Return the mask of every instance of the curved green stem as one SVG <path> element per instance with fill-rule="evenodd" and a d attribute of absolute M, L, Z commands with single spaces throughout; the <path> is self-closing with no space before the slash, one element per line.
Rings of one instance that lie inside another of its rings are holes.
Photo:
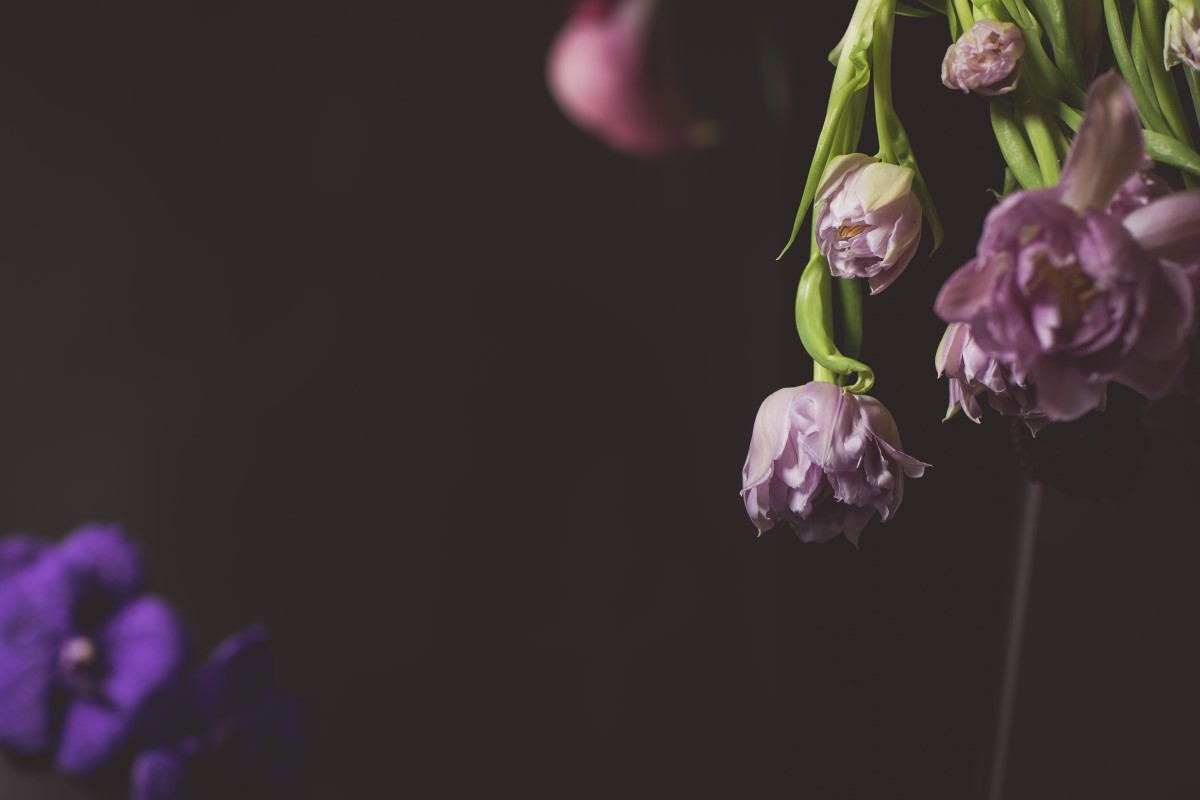
<path fill-rule="evenodd" d="M 857 359 L 861 354 L 863 339 L 863 299 L 862 284 L 860 280 L 838 278 L 836 282 L 840 299 L 842 342 L 844 350 L 849 357 Z"/>
<path fill-rule="evenodd" d="M 873 371 L 866 365 L 841 353 L 834 342 L 832 318 L 832 278 L 827 260 L 819 252 L 815 252 L 801 277 L 797 291 L 795 310 L 797 330 L 804 346 L 815 362 L 814 377 L 819 380 L 824 379 L 822 369 L 838 375 L 857 373 L 855 382 L 846 390 L 856 394 L 867 393 L 875 383 Z"/>

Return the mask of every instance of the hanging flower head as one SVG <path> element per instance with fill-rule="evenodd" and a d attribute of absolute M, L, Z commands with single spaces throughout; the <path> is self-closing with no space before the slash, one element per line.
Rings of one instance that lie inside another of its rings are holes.
<path fill-rule="evenodd" d="M 939 377 L 947 377 L 949 382 L 949 403 L 945 417 L 947 421 L 961 409 L 969 419 L 977 423 L 981 421 L 981 410 L 978 400 L 979 396 L 986 396 L 992 408 L 1002 415 L 1020 417 L 1034 433 L 1046 424 L 1044 412 L 1036 405 L 1034 387 L 1015 381 L 1011 368 L 985 353 L 972 338 L 969 326 L 961 323 L 952 323 L 947 328 L 937 352 L 935 362 Z"/>
<path fill-rule="evenodd" d="M 985 95 L 999 95 L 1014 91 L 1020 78 L 1019 58 L 1024 54 L 1025 44 L 1019 27 L 1015 24 L 988 19 L 977 22 L 967 30 L 948 48 L 943 61 L 941 73 L 942 81 L 948 88 L 960 90 L 965 93 L 972 91 Z"/>
<path fill-rule="evenodd" d="M 1200 70 L 1200 8 L 1195 0 L 1171 0 L 1172 6 L 1167 13 L 1164 52 L 1164 63 L 1168 69 L 1180 63 L 1186 64 L 1190 69 Z"/>
<path fill-rule="evenodd" d="M 761 534 L 780 522 L 787 522 L 803 542 L 824 542 L 843 534 L 855 544 L 863 528 L 875 514 L 887 521 L 897 512 L 903 498 L 905 477 L 920 477 L 928 465 L 904 454 L 895 421 L 884 406 L 872 397 L 852 394 L 831 383 L 815 381 L 802 386 L 782 389 L 769 396 L 759 409 L 744 470 L 742 494 L 748 513 Z"/>
<path fill-rule="evenodd" d="M 713 126 L 698 122 L 684 111 L 681 101 L 670 85 L 662 81 L 651 66 L 651 33 L 659 11 L 660 0 L 580 0 L 552 46 L 547 65 L 548 83 L 557 103 L 571 120 L 615 149 L 635 156 L 656 157 L 687 151 L 713 142 Z"/>
<path fill-rule="evenodd" d="M 913 169 L 883 162 L 862 154 L 851 154 L 832 159 L 816 192 L 820 205 L 815 218 L 817 244 L 829 262 L 832 274 L 844 278 L 866 277 L 872 294 L 880 293 L 899 277 L 915 253 L 920 240 L 922 220 L 921 205 L 912 190 Z"/>
<path fill-rule="evenodd" d="M 988 214 L 975 258 L 953 274 L 940 291 L 934 308 L 945 321 L 969 323 L 972 335 L 985 353 L 1011 366 L 1013 380 L 1036 384 L 1039 405 L 1048 420 L 1072 420 L 1102 405 L 1108 381 L 1120 382 L 1152 398 L 1164 396 L 1175 381 L 1187 357 L 1186 339 L 1193 323 L 1193 297 L 1179 260 L 1195 256 L 1200 235 L 1200 192 L 1184 192 L 1157 199 L 1121 218 L 1106 212 L 1118 191 L 1141 167 L 1145 156 L 1139 116 L 1129 88 L 1111 72 L 1092 84 L 1085 116 L 1056 187 L 1011 194 Z"/>

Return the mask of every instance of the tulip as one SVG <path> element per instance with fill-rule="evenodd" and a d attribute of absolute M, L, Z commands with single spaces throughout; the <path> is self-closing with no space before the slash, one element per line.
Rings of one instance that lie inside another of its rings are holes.
<path fill-rule="evenodd" d="M 882 162 L 862 154 L 849 154 L 832 159 L 816 192 L 820 206 L 815 219 L 815 227 L 818 246 L 829 262 L 832 275 L 844 278 L 867 278 L 872 294 L 880 293 L 899 277 L 913 256 L 920 241 L 922 217 L 921 207 L 912 190 L 914 172 L 910 168 Z"/>
<path fill-rule="evenodd" d="M 574 7 L 569 20 L 553 43 L 547 62 L 547 82 L 556 102 L 573 122 L 617 150 L 634 156 L 657 157 L 697 149 L 714 141 L 712 125 L 696 121 L 686 113 L 672 88 L 657 80 L 651 68 L 651 30 L 656 19 L 659 0 L 583 0 Z"/>
<path fill-rule="evenodd" d="M 1192 70 L 1200 70 L 1200 11 L 1195 0 L 1172 0 L 1172 8 L 1167 12 L 1164 51 L 1164 63 L 1168 69 L 1180 63 L 1186 63 Z"/>
<path fill-rule="evenodd" d="M 999 95 L 1013 91 L 1017 86 L 1020 75 L 1019 59 L 1023 55 L 1025 44 L 1019 27 L 1012 23 L 989 20 L 978 21 L 947 49 L 942 65 L 941 76 L 945 86 L 965 92 L 974 91 L 984 95 Z"/>
<path fill-rule="evenodd" d="M 1200 235 L 1200 191 L 1180 192 L 1156 199 L 1122 217 L 1106 213 L 1119 189 L 1139 170 L 1145 158 L 1140 118 L 1128 87 L 1112 72 L 1093 83 L 1084 116 L 1057 186 L 1011 194 L 988 214 L 975 258 L 955 272 L 940 290 L 934 309 L 945 321 L 969 323 L 973 337 L 986 354 L 1011 366 L 1013 380 L 1037 386 L 1037 402 L 1049 421 L 1073 420 L 1102 405 L 1108 381 L 1121 383 L 1152 399 L 1168 393 L 1187 359 L 1187 339 L 1193 323 L 1193 295 L 1180 261 L 1195 254 Z"/>
<path fill-rule="evenodd" d="M 1020 417 L 1034 433 L 1046 424 L 1045 416 L 1036 403 L 1033 387 L 1015 380 L 1010 367 L 985 353 L 971 335 L 970 327 L 961 323 L 952 323 L 947 329 L 937 351 L 935 362 L 939 377 L 948 377 L 950 402 L 944 419 L 949 420 L 961 409 L 969 419 L 977 423 L 981 421 L 981 409 L 977 398 L 986 395 L 990 405 L 1001 415 Z"/>
<path fill-rule="evenodd" d="M 899 434 L 893 417 L 879 401 L 869 396 L 852 394 L 832 383 L 815 381 L 802 386 L 782 389 L 766 398 L 758 412 L 743 475 L 742 494 L 745 506 L 760 535 L 781 521 L 789 524 L 802 542 L 826 542 L 841 534 L 855 544 L 868 521 L 877 513 L 885 522 L 895 514 L 903 499 L 904 477 L 919 478 L 928 465 L 902 452 Z"/>

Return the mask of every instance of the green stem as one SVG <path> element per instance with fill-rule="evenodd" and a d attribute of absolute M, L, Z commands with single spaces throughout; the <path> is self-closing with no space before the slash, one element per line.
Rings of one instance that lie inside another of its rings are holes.
<path fill-rule="evenodd" d="M 964 32 L 974 24 L 975 20 L 971 6 L 970 0 L 954 0 L 954 6 L 961 29 L 960 33 Z"/>
<path fill-rule="evenodd" d="M 1190 96 L 1198 124 L 1200 124 L 1200 77 L 1195 70 L 1184 68 L 1185 75 L 1189 89 Z"/>
<path fill-rule="evenodd" d="M 1025 130 L 1033 149 L 1038 165 L 1043 186 L 1052 186 L 1058 182 L 1060 170 L 1057 153 L 1049 122 L 1041 110 L 1031 102 L 1018 109 L 1018 117 Z"/>
<path fill-rule="evenodd" d="M 796 295 L 795 314 L 797 330 L 804 346 L 816 364 L 813 376 L 822 381 L 823 370 L 840 375 L 857 374 L 855 382 L 846 390 L 858 394 L 867 393 L 874 384 L 874 373 L 868 366 L 841 353 L 834 342 L 832 311 L 832 279 L 828 262 L 816 248 L 800 279 Z"/>
<path fill-rule="evenodd" d="M 1083 88 L 1085 83 L 1078 50 L 1072 39 L 1072 28 L 1068 12 L 1062 0 L 1041 0 L 1034 5 L 1040 9 L 1039 17 L 1050 38 L 1054 54 L 1055 63 L 1075 86 Z"/>
<path fill-rule="evenodd" d="M 1169 130 L 1167 124 L 1157 109 L 1156 97 L 1153 102 L 1147 88 L 1139 74 L 1125 38 L 1124 28 L 1117 0 L 1103 0 L 1106 24 L 1115 59 L 1122 75 L 1132 91 L 1144 122 L 1150 129 L 1164 133 Z"/>
<path fill-rule="evenodd" d="M 872 68 L 874 109 L 881 159 L 892 164 L 898 163 L 894 145 L 895 138 L 889 122 L 896 117 L 892 101 L 891 58 L 894 28 L 895 4 L 894 0 L 883 0 L 875 17 L 871 60 Z"/>
<path fill-rule="evenodd" d="M 1191 139 L 1175 85 L 1165 67 L 1162 56 L 1164 49 L 1163 31 L 1165 14 L 1161 0 L 1137 0 L 1138 15 L 1142 23 L 1140 29 L 1149 56 L 1148 65 L 1152 84 L 1162 113 L 1173 135 L 1182 142 L 1191 144 Z"/>
<path fill-rule="evenodd" d="M 843 350 L 849 357 L 857 359 L 861 354 L 863 339 L 863 298 L 861 281 L 856 279 L 840 279 L 836 281 L 840 298 L 842 339 Z"/>
<path fill-rule="evenodd" d="M 1002 154 L 1017 180 L 1024 189 L 1039 188 L 1042 184 L 1040 167 L 1029 147 L 1024 133 L 1013 117 L 1004 100 L 998 99 L 989 103 L 993 128 Z"/>

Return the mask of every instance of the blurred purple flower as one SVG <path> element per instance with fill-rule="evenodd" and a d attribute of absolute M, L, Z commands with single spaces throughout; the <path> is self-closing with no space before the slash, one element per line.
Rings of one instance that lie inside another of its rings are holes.
<path fill-rule="evenodd" d="M 1024 54 L 1025 43 L 1019 27 L 1015 24 L 988 19 L 978 21 L 961 35 L 946 51 L 941 70 L 942 81 L 948 88 L 960 90 L 965 93 L 973 90 L 984 95 L 999 95 L 1013 91 L 1019 82 L 1020 72 L 1019 58 Z"/>
<path fill-rule="evenodd" d="M 142 595 L 142 566 L 137 551 L 117 527 L 84 526 L 55 547 L 27 536 L 10 537 L 0 547 L 0 744 L 26 755 L 51 754 L 59 771 L 78 775 L 100 768 L 130 737 L 146 704 L 180 677 L 187 649 L 183 627 L 173 611 L 159 598 Z"/>
<path fill-rule="evenodd" d="M 981 410 L 977 398 L 986 395 L 990 405 L 1002 415 L 1020 417 L 1034 433 L 1046 425 L 1045 415 L 1036 404 L 1034 387 L 1016 381 L 1009 366 L 990 356 L 978 346 L 971 335 L 970 327 L 962 323 L 952 323 L 947 328 L 936 354 L 935 363 L 939 376 L 948 377 L 950 400 L 945 417 L 947 421 L 961 409 L 971 421 L 981 422 Z"/>
<path fill-rule="evenodd" d="M 819 248 L 829 261 L 832 274 L 844 278 L 867 277 L 872 295 L 881 292 L 899 277 L 915 253 L 920 240 L 922 219 L 921 207 L 911 188 L 914 173 L 912 169 L 879 161 L 866 155 L 855 153 L 834 158 L 829 164 L 817 192 L 819 206 L 815 220 L 816 237 Z"/>
<path fill-rule="evenodd" d="M 1037 388 L 1039 405 L 1050 421 L 1073 420 L 1102 405 L 1108 381 L 1120 382 L 1153 399 L 1165 395 L 1175 382 L 1187 358 L 1186 341 L 1193 324 L 1193 296 L 1179 261 L 1195 257 L 1200 239 L 1200 191 L 1182 192 L 1159 198 L 1121 218 L 1106 213 L 1119 189 L 1139 170 L 1145 157 L 1140 119 L 1128 87 L 1112 72 L 1093 83 L 1084 117 L 1057 186 L 1011 194 L 988 214 L 975 258 L 955 272 L 940 290 L 934 309 L 945 321 L 969 323 L 974 339 L 985 353 L 1011 366 L 1013 380 L 1023 384 L 1030 379 Z"/>
<path fill-rule="evenodd" d="M 799 387 L 781 389 L 764 400 L 758 412 L 743 476 L 742 494 L 746 509 L 761 535 L 777 522 L 787 522 L 802 542 L 826 542 L 841 534 L 855 544 L 863 528 L 876 512 L 885 521 L 897 512 L 903 498 L 904 477 L 917 478 L 928 465 L 904 454 L 895 421 L 885 407 L 872 397 L 851 394 L 832 383 L 815 381 Z"/>
<path fill-rule="evenodd" d="M 659 157 L 710 145 L 715 140 L 713 125 L 696 121 L 683 110 L 682 103 L 670 83 L 659 79 L 651 65 L 651 33 L 659 14 L 660 0 L 582 0 L 574 6 L 570 18 L 553 43 L 547 62 L 547 79 L 552 94 L 564 113 L 578 126 L 606 142 L 612 148 L 635 156 Z"/>
<path fill-rule="evenodd" d="M 229 637 L 199 669 L 181 694 L 176 696 L 159 743 L 139 754 L 132 767 L 132 800 L 216 800 L 232 796 L 252 796 L 263 799 L 291 796 L 297 782 L 305 730 L 298 701 L 278 687 L 275 664 L 263 627 L 255 626 Z"/>

